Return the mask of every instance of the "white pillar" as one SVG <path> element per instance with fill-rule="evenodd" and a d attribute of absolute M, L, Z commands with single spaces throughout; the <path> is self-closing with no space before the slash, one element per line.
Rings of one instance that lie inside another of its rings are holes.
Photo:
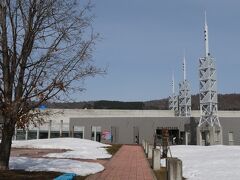
<path fill-rule="evenodd" d="M 146 141 L 145 153 L 148 154 L 148 149 L 149 143 Z"/>
<path fill-rule="evenodd" d="M 152 157 L 153 145 L 150 145 L 149 143 L 148 148 L 148 158 L 151 159 L 152 159 Z"/>
<path fill-rule="evenodd" d="M 160 149 L 153 149 L 152 152 L 153 157 L 152 162 L 153 171 L 154 170 L 160 170 L 160 158 L 161 152 L 160 154 Z"/>
<path fill-rule="evenodd" d="M 197 130 L 197 145 L 203 146 L 201 145 L 203 145 L 202 132 L 200 127 L 198 125 Z"/>
<path fill-rule="evenodd" d="M 97 128 L 95 126 L 94 131 L 94 141 L 96 141 Z"/>
<path fill-rule="evenodd" d="M 38 123 L 37 130 L 37 139 L 39 139 L 40 131 L 40 125 Z"/>
<path fill-rule="evenodd" d="M 82 138 L 84 139 L 85 129 L 85 128 L 84 126 L 82 130 L 83 134 Z"/>
<path fill-rule="evenodd" d="M 143 148 L 145 148 L 144 145 L 145 147 L 145 142 L 143 138 L 142 140 L 142 144 Z"/>
<path fill-rule="evenodd" d="M 60 137 L 62 137 L 63 125 L 63 120 L 60 120 Z"/>
<path fill-rule="evenodd" d="M 218 137 L 221 145 L 223 145 L 223 136 L 222 131 L 223 133 L 222 128 L 221 126 L 217 135 L 220 137 Z"/>
<path fill-rule="evenodd" d="M 168 173 L 167 177 L 169 177 L 166 179 L 171 180 L 182 180 L 182 161 L 180 159 L 176 158 L 168 158 L 167 161 L 167 175 Z"/>
<path fill-rule="evenodd" d="M 49 120 L 48 129 L 48 139 L 52 138 L 51 137 L 51 132 L 52 120 Z"/>
<path fill-rule="evenodd" d="M 188 145 L 188 139 L 189 133 L 187 132 L 185 132 L 185 145 Z"/>
<path fill-rule="evenodd" d="M 28 129 L 26 129 L 25 132 L 25 140 L 28 140 Z"/>
<path fill-rule="evenodd" d="M 146 140 L 144 140 L 143 149 L 144 147 L 144 153 L 146 149 Z"/>

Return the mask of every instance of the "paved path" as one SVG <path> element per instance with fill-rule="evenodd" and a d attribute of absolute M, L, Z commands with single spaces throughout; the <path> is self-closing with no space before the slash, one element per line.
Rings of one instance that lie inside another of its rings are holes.
<path fill-rule="evenodd" d="M 127 145 L 123 145 L 119 150 L 111 159 L 105 166 L 105 170 L 104 171 L 88 177 L 87 180 L 154 180 L 151 169 L 141 146 Z"/>

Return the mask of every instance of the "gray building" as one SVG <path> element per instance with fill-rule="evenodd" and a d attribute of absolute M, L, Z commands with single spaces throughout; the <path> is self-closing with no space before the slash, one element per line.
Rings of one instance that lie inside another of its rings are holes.
<path fill-rule="evenodd" d="M 169 139 L 171 144 L 188 144 L 195 145 L 197 144 L 196 135 L 196 130 L 199 120 L 199 116 L 193 117 L 175 117 L 171 116 L 169 111 L 169 116 L 166 116 L 167 112 L 159 111 L 159 114 L 155 111 L 132 111 L 137 114 L 132 114 L 127 111 L 125 117 L 123 116 L 124 110 L 118 115 L 122 117 L 113 116 L 99 117 L 78 117 L 70 118 L 70 131 L 73 132 L 75 131 L 75 127 L 82 127 L 84 130 L 84 137 L 87 139 L 97 140 L 98 141 L 105 142 L 105 140 L 101 138 L 101 132 L 106 131 L 110 132 L 112 136 L 111 140 L 107 141 L 108 142 L 124 144 L 132 144 L 136 143 L 136 137 L 138 142 L 141 142 L 142 139 L 145 139 L 152 143 L 154 138 L 153 139 L 155 133 L 161 135 L 161 130 L 165 128 L 169 129 Z M 222 114 L 223 116 L 219 118 L 223 128 L 223 144 L 228 145 L 240 145 L 240 133 L 239 129 L 240 125 L 240 117 L 233 117 L 233 115 L 229 115 L 229 117 L 225 117 L 232 112 L 223 112 L 219 114 Z M 236 114 L 240 115 L 239 113 Z"/>
<path fill-rule="evenodd" d="M 105 143 L 128 144 L 133 144 L 141 142 L 143 138 L 153 143 L 155 133 L 161 135 L 162 128 L 166 128 L 169 129 L 169 142 L 172 144 L 189 144 L 193 145 L 197 144 L 196 133 L 200 115 L 199 111 L 192 111 L 192 117 L 175 117 L 173 111 L 163 110 L 104 110 L 82 109 L 51 109 L 50 111 L 54 112 L 53 115 L 45 117 L 45 123 L 35 127 L 31 125 L 24 131 L 20 129 L 16 129 L 14 139 L 20 140 L 23 139 L 37 139 L 59 137 L 73 137 L 93 140 Z M 240 145 L 240 111 L 219 111 L 219 117 L 223 130 L 223 145 Z"/>

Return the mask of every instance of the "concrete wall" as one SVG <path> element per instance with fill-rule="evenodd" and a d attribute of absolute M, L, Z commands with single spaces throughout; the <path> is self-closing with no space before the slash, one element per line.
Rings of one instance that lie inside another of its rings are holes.
<path fill-rule="evenodd" d="M 229 139 L 228 134 L 229 132 L 233 133 L 233 136 L 234 140 L 233 145 L 240 145 L 240 116 L 238 117 L 236 117 L 237 113 L 233 113 L 233 115 L 230 115 L 230 112 L 223 112 L 226 113 L 223 117 L 219 117 L 220 123 L 222 127 L 223 133 L 223 144 L 226 145 L 230 145 L 229 143 Z M 185 130 L 188 132 L 190 132 L 191 140 L 190 139 L 190 144 L 195 145 L 196 143 L 196 128 L 198 124 L 200 118 L 198 117 L 191 117 L 190 120 L 190 122 L 185 125 Z M 226 117 L 226 115 L 227 114 L 231 117 Z M 223 113 L 222 114 L 223 116 Z"/>
<path fill-rule="evenodd" d="M 78 118 L 70 118 L 70 129 L 74 126 L 85 126 L 85 139 L 91 139 L 91 126 L 101 126 L 102 131 L 106 130 L 111 131 L 111 127 L 117 127 L 118 132 L 117 137 L 117 143 L 121 143 L 132 144 L 135 142 L 134 135 L 134 127 L 137 127 L 139 131 L 139 143 L 144 139 L 153 144 L 153 136 L 156 129 L 164 127 L 176 128 L 180 131 L 188 132 L 190 134 L 189 141 L 189 145 L 197 145 L 196 136 L 196 128 L 198 124 L 199 117 L 192 117 L 188 118 L 180 117 L 106 117 L 92 118 L 86 117 L 84 118 L 80 117 Z M 233 133 L 234 140 L 233 145 L 240 145 L 240 117 L 220 117 L 220 122 L 223 128 L 223 145 L 229 145 L 229 139 L 228 134 L 229 132 Z"/>
<path fill-rule="evenodd" d="M 227 117 L 222 117 L 220 118 L 219 118 L 223 131 L 223 144 L 225 145 L 229 145 L 228 133 L 231 132 L 233 133 L 234 143 L 234 145 L 240 145 L 240 117 L 236 118 L 232 117 L 225 118 Z"/>
<path fill-rule="evenodd" d="M 139 142 L 141 142 L 143 138 L 152 143 L 153 141 L 153 134 L 157 128 L 167 127 L 171 127 L 176 128 L 180 131 L 188 132 L 190 134 L 189 143 L 193 145 L 196 144 L 196 128 L 198 124 L 199 118 L 199 111 L 192 111 L 193 117 L 174 117 L 172 111 L 164 110 L 165 111 L 159 110 L 97 110 L 89 109 L 91 110 L 77 109 L 50 109 L 53 115 L 49 116 L 45 118 L 46 123 L 40 126 L 39 130 L 43 132 L 48 132 L 50 119 L 52 123 L 51 131 L 60 131 L 61 123 L 60 125 L 61 120 L 63 122 L 62 131 L 69 132 L 73 129 L 73 126 L 79 126 L 84 127 L 84 138 L 91 139 L 91 126 L 100 126 L 102 131 L 106 130 L 111 131 L 112 128 L 115 128 L 115 132 L 117 132 L 116 138 L 116 143 L 123 143 L 132 144 L 136 142 L 134 138 L 137 130 L 139 133 Z M 221 124 L 223 128 L 223 145 L 229 145 L 229 132 L 233 133 L 234 145 L 240 145 L 240 111 L 219 111 L 219 117 Z M 30 126 L 30 130 L 38 131 L 38 128 Z"/>
<path fill-rule="evenodd" d="M 137 127 L 139 131 L 139 142 L 141 142 L 143 138 L 149 142 L 153 143 L 153 136 L 157 128 L 167 127 L 180 129 L 178 130 L 183 131 L 184 131 L 185 125 L 189 120 L 189 118 L 163 117 L 109 117 L 93 118 L 89 118 L 85 117 L 87 118 L 70 118 L 70 130 L 74 126 L 84 126 L 85 128 L 85 138 L 87 139 L 91 139 L 91 126 L 101 126 L 102 131 L 107 130 L 111 131 L 111 127 L 117 127 L 118 131 L 118 142 L 116 143 L 121 143 L 132 144 L 135 142 L 134 135 L 134 127 Z"/>

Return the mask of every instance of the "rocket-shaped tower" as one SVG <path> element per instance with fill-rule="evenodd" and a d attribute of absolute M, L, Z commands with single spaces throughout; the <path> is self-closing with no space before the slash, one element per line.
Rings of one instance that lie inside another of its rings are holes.
<path fill-rule="evenodd" d="M 187 117 L 191 116 L 191 100 L 190 85 L 186 78 L 186 61 L 185 54 L 184 52 L 183 65 L 183 80 L 179 85 L 179 116 L 183 116 Z"/>
<path fill-rule="evenodd" d="M 175 116 L 178 116 L 178 97 L 175 93 L 175 87 L 174 72 L 172 75 L 172 94 L 169 98 L 169 110 L 172 110 L 173 111 Z"/>
<path fill-rule="evenodd" d="M 218 106 L 217 93 L 217 89 L 216 70 L 214 57 L 210 56 L 209 48 L 208 27 L 207 23 L 206 12 L 205 13 L 204 38 L 205 46 L 205 55 L 204 57 L 199 59 L 199 73 L 200 87 L 199 91 L 200 101 L 200 118 L 197 130 L 197 140 L 199 145 L 208 145 L 221 144 L 222 142 L 222 130 L 220 122 L 218 116 Z"/>

